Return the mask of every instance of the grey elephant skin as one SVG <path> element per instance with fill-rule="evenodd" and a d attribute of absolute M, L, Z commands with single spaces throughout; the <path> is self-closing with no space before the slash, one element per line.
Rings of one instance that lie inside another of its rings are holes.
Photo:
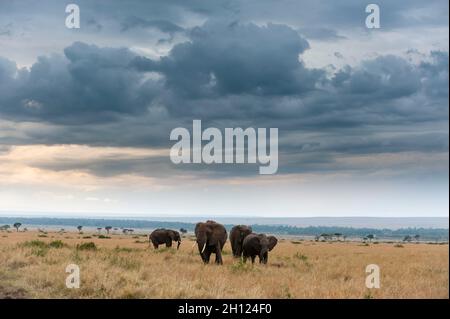
<path fill-rule="evenodd" d="M 201 222 L 196 224 L 195 230 L 196 240 L 198 247 L 200 255 L 204 263 L 209 263 L 211 254 L 215 253 L 216 257 L 215 262 L 218 264 L 223 264 L 222 255 L 222 250 L 226 242 L 227 238 L 227 232 L 224 226 L 214 221 L 209 221 L 205 222 Z"/>
<path fill-rule="evenodd" d="M 149 235 L 149 239 L 150 241 L 153 245 L 155 249 L 158 249 L 158 246 L 164 244 L 167 246 L 165 247 L 171 247 L 173 241 L 177 242 L 177 248 L 178 250 L 181 243 L 181 237 L 178 231 L 176 231 L 168 229 L 156 229 Z"/>
<path fill-rule="evenodd" d="M 246 236 L 243 243 L 243 260 L 245 264 L 247 258 L 251 258 L 253 264 L 257 255 L 260 263 L 267 264 L 268 260 L 268 252 L 272 250 L 276 245 L 278 241 L 276 237 L 272 236 L 267 236 L 263 234 L 251 234 Z"/>
<path fill-rule="evenodd" d="M 231 244 L 233 256 L 239 259 L 242 255 L 242 247 L 245 237 L 252 233 L 252 229 L 250 226 L 242 225 L 236 225 L 231 229 L 229 239 Z"/>

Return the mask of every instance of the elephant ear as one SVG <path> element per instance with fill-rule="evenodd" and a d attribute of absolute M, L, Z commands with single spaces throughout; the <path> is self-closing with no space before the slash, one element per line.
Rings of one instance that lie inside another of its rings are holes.
<path fill-rule="evenodd" d="M 276 237 L 272 236 L 268 236 L 267 238 L 269 242 L 269 246 L 268 244 L 269 251 L 270 251 L 276 246 L 278 241 Z"/>

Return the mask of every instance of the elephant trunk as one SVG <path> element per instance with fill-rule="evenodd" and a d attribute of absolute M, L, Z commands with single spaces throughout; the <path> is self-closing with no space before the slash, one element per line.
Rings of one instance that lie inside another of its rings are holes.
<path fill-rule="evenodd" d="M 177 244 L 177 250 L 178 250 L 181 244 L 181 240 L 179 240 Z"/>

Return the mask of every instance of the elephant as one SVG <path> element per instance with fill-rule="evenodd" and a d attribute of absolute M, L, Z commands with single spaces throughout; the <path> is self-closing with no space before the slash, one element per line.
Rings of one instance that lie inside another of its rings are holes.
<path fill-rule="evenodd" d="M 168 229 L 155 229 L 149 236 L 149 240 L 153 245 L 155 249 L 158 249 L 158 245 L 165 244 L 167 248 L 172 246 L 172 241 L 176 241 L 178 243 L 177 245 L 177 249 L 179 249 L 181 242 L 181 237 L 178 231 L 176 231 Z"/>
<path fill-rule="evenodd" d="M 250 226 L 242 225 L 236 225 L 231 229 L 229 239 L 231 244 L 233 256 L 239 259 L 242 255 L 242 245 L 245 237 L 252 233 L 252 229 Z"/>
<path fill-rule="evenodd" d="M 213 252 L 216 256 L 215 262 L 218 264 L 223 264 L 222 255 L 222 250 L 226 242 L 227 238 L 227 232 L 224 226 L 214 221 L 209 220 L 205 222 L 200 222 L 196 224 L 195 230 L 196 240 L 201 258 L 205 264 L 209 263 L 210 257 Z"/>
<path fill-rule="evenodd" d="M 263 234 L 255 234 L 253 233 L 247 236 L 246 236 L 243 242 L 243 262 L 245 263 L 250 256 L 253 264 L 257 255 L 260 263 L 267 264 L 268 260 L 268 252 L 272 250 L 276 245 L 278 241 L 276 237 L 272 236 L 267 236 Z"/>

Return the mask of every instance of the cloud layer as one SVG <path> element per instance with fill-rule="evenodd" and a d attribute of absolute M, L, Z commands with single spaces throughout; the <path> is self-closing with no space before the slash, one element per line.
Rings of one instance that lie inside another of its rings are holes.
<path fill-rule="evenodd" d="M 93 179 L 138 178 L 160 181 L 181 178 L 218 183 L 253 182 L 258 178 L 257 165 L 214 166 L 210 165 L 175 166 L 169 162 L 168 152 L 170 130 L 180 126 L 190 128 L 194 119 L 201 119 L 204 127 L 275 127 L 279 129 L 279 167 L 277 180 L 295 181 L 307 176 L 325 177 L 344 176 L 346 180 L 371 180 L 379 179 L 410 182 L 425 179 L 437 184 L 448 181 L 448 60 L 448 21 L 448 1 L 379 2 L 382 12 L 382 29 L 369 31 L 363 25 L 366 13 L 359 1 L 349 0 L 337 3 L 326 1 L 222 1 L 154 1 L 151 6 L 140 1 L 112 2 L 107 8 L 93 1 L 78 1 L 82 9 L 82 28 L 76 33 L 65 29 L 56 18 L 63 8 L 49 0 L 38 4 L 47 9 L 44 16 L 32 15 L 37 5 L 32 2 L 3 1 L 0 5 L 0 75 L 0 156 L 4 161 L 1 173 L 6 184 L 8 168 L 15 169 L 13 181 L 26 180 L 19 172 L 32 172 L 33 179 L 44 171 L 59 176 L 82 173 Z M 41 157 L 20 162 L 17 155 L 42 149 Z M 82 150 L 57 157 L 52 150 L 60 147 L 62 153 L 70 149 L 69 144 Z M 117 151 L 105 154 L 102 150 L 111 148 Z M 158 156 L 145 154 L 149 150 L 158 152 Z M 82 157 L 83 150 L 91 155 Z"/>

